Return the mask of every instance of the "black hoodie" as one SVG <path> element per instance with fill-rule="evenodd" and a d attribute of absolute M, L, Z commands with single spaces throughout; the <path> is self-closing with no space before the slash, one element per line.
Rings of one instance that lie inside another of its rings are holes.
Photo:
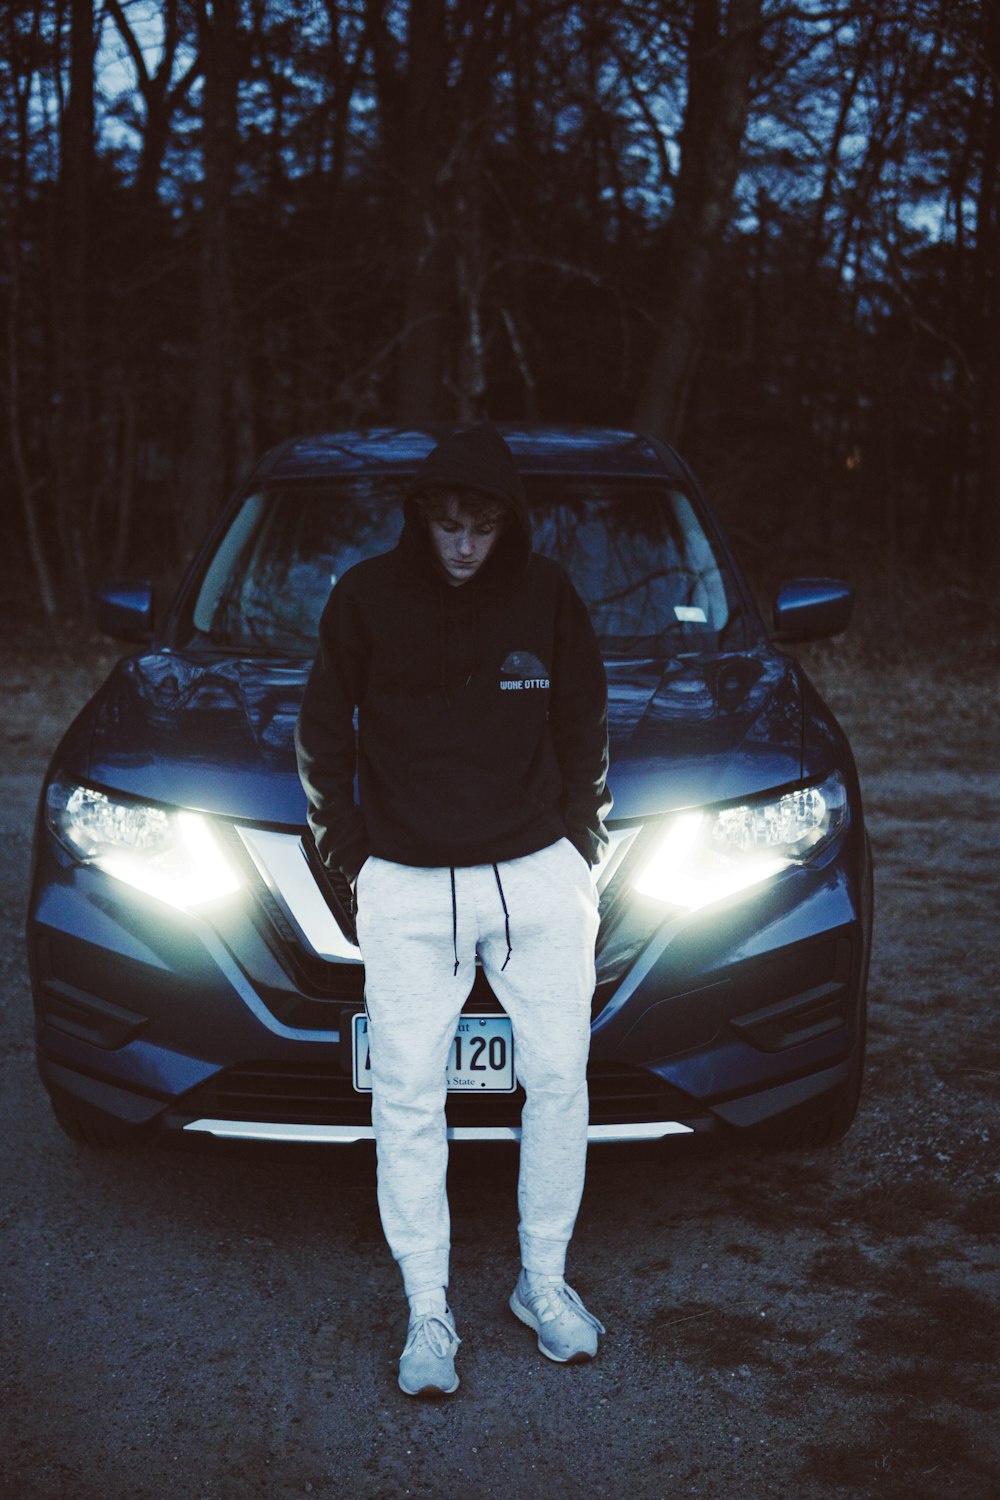
<path fill-rule="evenodd" d="M 498 862 L 530 854 L 567 835 L 588 863 L 595 864 L 607 839 L 601 823 L 611 805 L 607 790 L 607 689 L 601 656 L 585 607 L 560 565 L 533 552 L 523 485 L 508 447 L 488 423 L 446 437 L 427 457 L 408 488 L 402 533 L 396 549 L 355 565 L 337 581 L 320 620 L 319 649 L 303 698 L 296 736 L 300 774 L 308 796 L 310 824 L 324 862 L 353 879 L 369 854 L 412 866 L 458 866 Z M 437 560 L 413 497 L 430 485 L 472 489 L 501 500 L 513 514 L 489 556 L 468 582 L 454 587 Z M 353 795 L 357 768 L 361 807 Z"/>

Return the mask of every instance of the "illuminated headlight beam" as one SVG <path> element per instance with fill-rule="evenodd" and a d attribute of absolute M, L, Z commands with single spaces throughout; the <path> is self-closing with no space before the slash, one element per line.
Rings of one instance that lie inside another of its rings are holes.
<path fill-rule="evenodd" d="M 846 792 L 842 776 L 836 771 L 819 786 L 798 788 L 778 798 L 718 809 L 697 809 L 680 812 L 666 821 L 662 836 L 634 878 L 633 887 L 638 893 L 681 909 L 696 910 L 766 882 L 785 869 L 812 860 L 843 827 L 847 816 Z"/>
<path fill-rule="evenodd" d="M 213 831 L 209 818 L 184 809 L 165 809 L 83 787 L 56 782 L 49 786 L 46 798 L 46 820 L 52 832 L 77 861 L 98 867 L 122 882 L 181 910 L 188 910 L 231 896 L 243 886 L 243 876 L 228 857 Z"/>

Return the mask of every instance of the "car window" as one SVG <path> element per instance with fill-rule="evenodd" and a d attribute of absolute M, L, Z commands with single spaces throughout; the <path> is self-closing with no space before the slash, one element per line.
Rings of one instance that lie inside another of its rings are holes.
<path fill-rule="evenodd" d="M 558 476 L 528 476 L 526 482 L 535 549 L 556 559 L 565 568 L 587 604 L 607 657 L 650 656 L 659 658 L 731 644 L 734 624 L 740 619 L 740 597 L 724 561 L 716 553 L 687 496 L 666 486 L 620 479 L 568 479 Z M 376 475 L 319 483 L 276 486 L 248 497 L 222 538 L 197 590 L 191 619 L 199 637 L 221 647 L 311 653 L 315 648 L 319 617 L 333 584 L 356 562 L 395 546 L 400 530 L 405 480 Z"/>
<path fill-rule="evenodd" d="M 398 540 L 405 483 L 380 476 L 357 476 L 346 482 L 283 486 L 248 497 L 223 537 L 204 576 L 195 601 L 192 620 L 197 631 L 215 644 L 240 648 L 254 646 L 283 651 L 315 650 L 320 615 L 333 585 L 354 563 L 393 547 Z"/>
<path fill-rule="evenodd" d="M 605 655 L 666 657 L 686 650 L 713 649 L 728 635 L 741 610 L 739 594 L 686 496 L 665 486 L 617 479 L 566 482 L 553 495 L 551 479 L 539 487 L 528 482 L 535 548 L 560 562 L 585 600 Z"/>

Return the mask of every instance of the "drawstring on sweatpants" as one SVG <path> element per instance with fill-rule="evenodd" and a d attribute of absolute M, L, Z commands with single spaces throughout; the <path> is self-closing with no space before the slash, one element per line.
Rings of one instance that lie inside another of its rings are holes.
<path fill-rule="evenodd" d="M 457 905 L 455 868 L 449 866 L 451 891 L 454 963 L 453 976 L 457 976 L 460 964 L 457 946 Z M 505 920 L 505 932 L 507 951 L 501 971 L 505 969 L 512 954 L 509 914 L 497 864 L 493 863 L 492 867 L 494 872 Z"/>
<path fill-rule="evenodd" d="M 501 972 L 505 969 L 512 954 L 510 934 L 509 914 L 497 865 L 494 862 L 493 867 L 505 919 L 505 933 L 507 945 L 507 953 L 503 964 L 501 968 Z"/>

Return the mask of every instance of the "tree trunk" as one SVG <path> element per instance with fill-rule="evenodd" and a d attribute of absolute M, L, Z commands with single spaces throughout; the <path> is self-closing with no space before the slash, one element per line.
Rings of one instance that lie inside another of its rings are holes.
<path fill-rule="evenodd" d="M 397 384 L 397 416 L 403 422 L 417 422 L 447 415 L 449 402 L 444 382 L 448 272 L 440 187 L 437 178 L 444 161 L 448 51 L 446 30 L 447 0 L 411 0 L 409 16 L 405 159 L 403 175 L 403 272 L 405 292 Z"/>
<path fill-rule="evenodd" d="M 990 107 L 988 143 L 985 155 L 978 222 L 977 249 L 985 274 L 988 310 L 985 366 L 981 384 L 980 419 L 983 438 L 983 460 L 973 528 L 974 565 L 983 597 L 991 611 L 997 611 L 997 580 L 1000 575 L 1000 4 L 995 0 L 987 0 L 984 7 L 987 27 L 986 57 Z"/>
<path fill-rule="evenodd" d="M 84 519 L 88 500 L 91 415 L 89 370 L 90 352 L 90 227 L 94 132 L 93 64 L 94 60 L 93 8 L 89 0 L 70 0 L 70 90 L 62 122 L 58 202 L 57 283 L 54 301 L 57 398 L 55 427 L 55 508 L 64 575 L 75 604 L 81 611 L 89 607 L 89 571 L 84 540 Z"/>
<path fill-rule="evenodd" d="M 58 613 L 56 595 L 42 540 L 42 526 L 36 502 L 40 481 L 31 482 L 21 432 L 22 424 L 20 390 L 21 353 L 19 332 L 21 321 L 20 298 L 20 247 L 16 230 L 8 235 L 6 358 L 4 390 L 11 460 L 15 486 L 21 507 L 29 556 L 45 614 L 51 621 Z"/>
<path fill-rule="evenodd" d="M 449 155 L 451 166 L 444 185 L 450 196 L 450 243 L 454 246 L 455 308 L 460 327 L 455 382 L 458 420 L 472 422 L 484 415 L 489 374 L 487 287 L 494 264 L 493 250 L 486 229 L 486 189 L 489 178 L 488 151 L 491 129 L 494 124 L 492 75 L 502 43 L 494 14 L 483 6 L 476 19 L 475 29 L 465 51 L 461 76 L 455 87 L 453 114 L 457 127 Z"/>
<path fill-rule="evenodd" d="M 665 296 L 660 319 L 661 330 L 649 377 L 637 409 L 636 425 L 672 442 L 678 437 L 704 322 L 710 278 L 730 210 L 749 105 L 750 85 L 755 61 L 762 0 L 728 0 L 724 27 L 721 0 L 695 0 L 688 56 L 687 100 L 680 143 L 681 159 L 664 268 Z"/>
<path fill-rule="evenodd" d="M 237 0 L 214 0 L 210 10 L 208 0 L 200 0 L 199 27 L 204 73 L 202 130 L 204 178 L 199 273 L 199 317 L 194 390 L 195 404 L 187 490 L 182 510 L 183 528 L 181 552 L 189 552 L 199 541 L 221 500 L 226 471 L 226 414 L 229 409 L 232 380 L 232 294 L 230 268 L 229 204 L 234 176 L 237 130 Z"/>
<path fill-rule="evenodd" d="M 27 35 L 16 28 L 13 9 L 6 16 L 9 96 L 3 100 L 15 124 L 11 139 L 16 153 L 12 178 L 8 221 L 4 238 L 6 266 L 1 283 L 5 315 L 3 393 L 13 482 L 22 513 L 29 559 L 45 614 L 51 621 L 58 613 L 57 596 L 42 537 L 43 525 L 36 497 L 42 487 L 41 479 L 32 480 L 24 444 L 22 399 L 23 331 L 27 321 L 22 298 L 22 273 L 25 257 L 22 237 L 29 199 L 29 102 L 37 77 L 38 42 L 41 26 L 41 0 L 36 0 L 31 16 L 31 27 Z"/>
<path fill-rule="evenodd" d="M 133 188 L 133 201 L 141 222 L 142 217 L 155 211 L 158 185 L 169 140 L 172 116 L 196 75 L 200 65 L 197 60 L 190 65 L 177 83 L 171 86 L 175 60 L 181 40 L 181 25 L 178 0 L 164 0 L 160 7 L 163 30 L 163 52 L 155 72 L 150 74 L 139 39 L 132 30 L 120 0 L 104 0 L 105 6 L 135 67 L 138 90 L 142 96 L 146 113 L 140 157 Z"/>
<path fill-rule="evenodd" d="M 122 389 L 120 396 L 120 419 L 118 429 L 118 468 L 115 487 L 115 532 L 112 556 L 112 573 L 120 577 L 126 569 L 135 482 L 137 445 L 136 436 L 136 402 L 132 391 L 126 387 Z"/>
<path fill-rule="evenodd" d="M 482 223 L 481 178 L 475 169 L 480 165 L 477 153 L 470 147 L 469 160 L 459 165 L 459 187 L 455 199 L 457 248 L 455 257 L 456 293 L 462 327 L 457 376 L 457 413 L 459 420 L 469 423 L 482 416 L 487 384 L 484 288 L 487 266 Z"/>

